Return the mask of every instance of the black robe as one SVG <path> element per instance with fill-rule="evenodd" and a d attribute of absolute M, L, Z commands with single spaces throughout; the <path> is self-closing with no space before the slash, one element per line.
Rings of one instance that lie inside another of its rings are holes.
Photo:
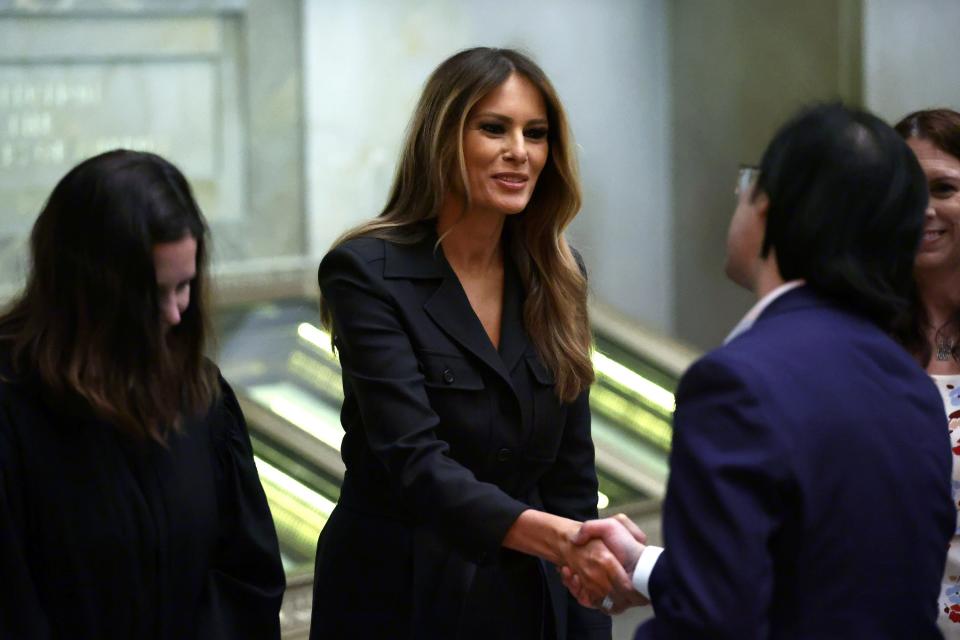
<path fill-rule="evenodd" d="M 279 610 L 285 583 L 275 530 L 254 463 L 250 441 L 239 405 L 229 386 L 221 379 L 222 396 L 205 418 L 186 422 L 181 433 L 171 436 L 166 449 L 155 443 L 136 443 L 86 411 L 70 410 L 49 401 L 35 384 L 0 382 L 0 638 L 33 639 L 45 638 L 88 639 L 279 638 Z"/>

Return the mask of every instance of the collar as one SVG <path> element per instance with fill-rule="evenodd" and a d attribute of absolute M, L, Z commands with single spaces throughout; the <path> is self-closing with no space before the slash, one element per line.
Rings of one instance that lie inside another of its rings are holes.
<path fill-rule="evenodd" d="M 733 329 L 726 338 L 723 344 L 727 344 L 747 331 L 751 328 L 763 312 L 776 300 L 788 292 L 805 284 L 804 279 L 796 279 L 784 283 L 768 293 L 754 304 L 753 306 Z"/>
<path fill-rule="evenodd" d="M 448 275 L 449 269 L 442 250 L 437 244 L 438 240 L 435 229 L 432 224 L 425 223 L 422 230 L 423 236 L 418 240 L 410 244 L 399 244 L 384 240 L 384 278 L 409 278 L 420 279 L 442 278 Z"/>

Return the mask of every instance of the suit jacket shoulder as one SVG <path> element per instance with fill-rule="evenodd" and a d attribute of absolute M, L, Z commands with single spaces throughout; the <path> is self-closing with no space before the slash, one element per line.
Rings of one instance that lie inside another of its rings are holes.
<path fill-rule="evenodd" d="M 386 241 L 382 239 L 373 237 L 355 237 L 333 248 L 328 252 L 327 256 L 341 254 L 348 252 L 357 256 L 364 262 L 371 262 L 384 259 Z"/>

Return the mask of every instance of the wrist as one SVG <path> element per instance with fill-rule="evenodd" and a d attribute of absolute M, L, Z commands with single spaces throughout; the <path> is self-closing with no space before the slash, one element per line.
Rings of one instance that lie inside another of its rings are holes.
<path fill-rule="evenodd" d="M 572 541 L 580 527 L 578 522 L 533 509 L 529 509 L 521 513 L 509 530 L 503 542 L 503 546 L 509 548 L 542 558 L 559 566 L 565 565 L 574 546 Z"/>
<path fill-rule="evenodd" d="M 645 545 L 641 544 L 637 553 L 628 557 L 624 567 L 625 572 L 631 577 L 634 573 L 639 561 L 646 548 Z"/>
<path fill-rule="evenodd" d="M 649 581 L 655 565 L 664 549 L 657 546 L 646 546 L 640 556 L 632 574 L 632 580 L 635 590 L 645 597 L 649 599 L 650 595 L 649 590 Z"/>
<path fill-rule="evenodd" d="M 552 552 L 555 557 L 551 562 L 558 566 L 570 566 L 570 558 L 575 547 L 573 541 L 579 529 L 578 523 L 558 517 L 552 524 Z"/>

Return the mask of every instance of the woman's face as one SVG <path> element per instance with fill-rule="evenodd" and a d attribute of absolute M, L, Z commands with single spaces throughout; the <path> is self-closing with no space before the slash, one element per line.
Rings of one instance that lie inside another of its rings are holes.
<path fill-rule="evenodd" d="M 524 210 L 534 191 L 537 180 L 546 162 L 549 150 L 548 137 L 548 122 L 545 103 L 540 91 L 525 77 L 513 72 L 506 81 L 475 104 L 468 115 L 463 134 L 463 150 L 471 197 L 471 210 L 508 214 L 518 213 Z"/>
<path fill-rule="evenodd" d="M 188 235 L 178 241 L 156 244 L 153 248 L 153 257 L 157 283 L 157 294 L 160 308 L 162 325 L 167 331 L 180 323 L 181 317 L 189 305 L 191 284 L 196 275 L 196 262 L 197 242 L 192 236 Z"/>
<path fill-rule="evenodd" d="M 916 260 L 917 275 L 922 278 L 924 273 L 946 270 L 953 271 L 960 268 L 960 160 L 936 147 L 928 139 L 910 138 L 906 141 L 914 152 L 926 176 L 929 192 L 929 202 L 926 214 L 923 237 Z"/>

